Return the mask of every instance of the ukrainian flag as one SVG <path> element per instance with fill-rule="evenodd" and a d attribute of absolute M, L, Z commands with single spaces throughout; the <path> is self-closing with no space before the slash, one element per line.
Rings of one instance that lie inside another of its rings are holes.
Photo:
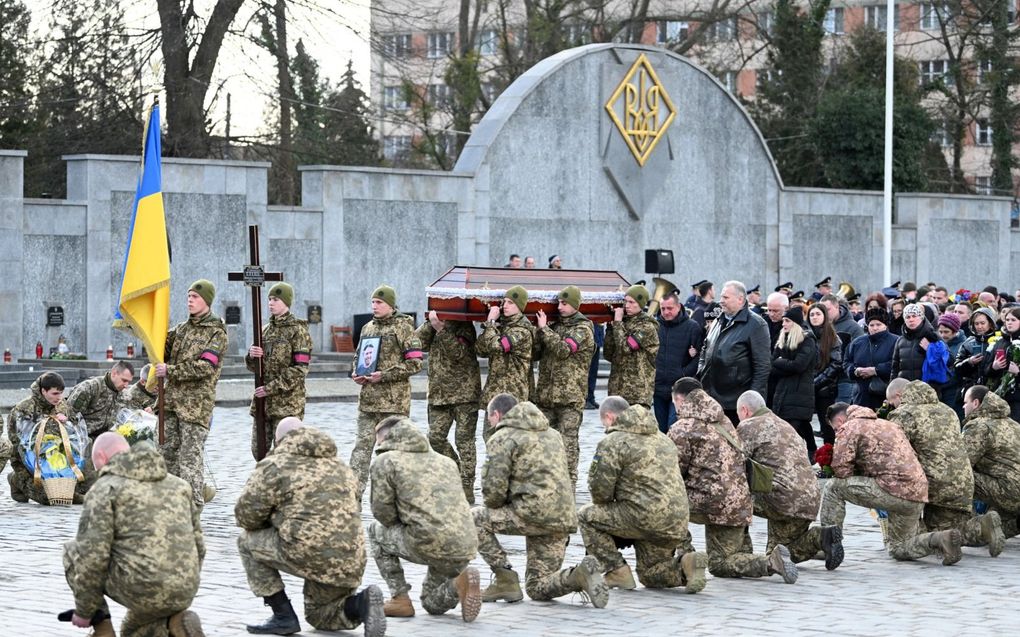
<path fill-rule="evenodd" d="M 134 208 L 124 260 L 123 280 L 114 325 L 120 328 L 129 327 L 145 346 L 150 362 L 163 363 L 169 320 L 170 296 L 170 257 L 161 187 L 161 155 L 159 103 L 153 105 L 145 134 L 141 171 L 138 181 Z"/>

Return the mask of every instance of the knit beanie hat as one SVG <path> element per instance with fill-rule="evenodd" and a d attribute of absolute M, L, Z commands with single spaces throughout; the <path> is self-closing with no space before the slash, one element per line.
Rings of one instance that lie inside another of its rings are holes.
<path fill-rule="evenodd" d="M 388 304 L 391 308 L 395 308 L 397 300 L 394 288 L 386 284 L 382 284 L 375 289 L 372 294 L 372 299 L 379 299 Z"/>
<path fill-rule="evenodd" d="M 802 325 L 804 321 L 803 311 L 799 305 L 791 306 L 785 313 L 783 317 L 790 320 L 798 325 Z"/>
<path fill-rule="evenodd" d="M 866 312 L 866 324 L 876 320 L 888 325 L 889 321 L 889 314 L 884 308 L 872 308 Z"/>
<path fill-rule="evenodd" d="M 645 287 L 640 285 L 633 285 L 627 289 L 625 295 L 635 300 L 642 309 L 648 304 L 649 294 Z"/>
<path fill-rule="evenodd" d="M 559 294 L 559 299 L 572 306 L 575 310 L 580 308 L 581 300 L 581 290 L 577 287 L 572 285 L 564 288 Z"/>
<path fill-rule="evenodd" d="M 204 279 L 199 279 L 192 284 L 189 288 L 189 291 L 194 291 L 204 300 L 207 305 L 211 306 L 214 298 L 215 298 L 215 286 L 211 281 Z"/>
<path fill-rule="evenodd" d="M 285 282 L 278 282 L 269 291 L 268 296 L 277 298 L 285 304 L 288 308 L 292 306 L 294 292 L 292 285 Z"/>
<path fill-rule="evenodd" d="M 517 285 L 508 289 L 505 294 L 505 298 L 510 299 L 518 308 L 522 313 L 524 312 L 528 302 L 528 292 L 524 287 Z"/>
<path fill-rule="evenodd" d="M 946 313 L 939 318 L 937 325 L 941 326 L 945 325 L 954 332 L 960 331 L 961 323 L 959 316 L 954 313 Z"/>
<path fill-rule="evenodd" d="M 925 313 L 924 309 L 919 303 L 913 303 L 906 306 L 903 311 L 903 318 L 914 317 L 924 317 Z"/>

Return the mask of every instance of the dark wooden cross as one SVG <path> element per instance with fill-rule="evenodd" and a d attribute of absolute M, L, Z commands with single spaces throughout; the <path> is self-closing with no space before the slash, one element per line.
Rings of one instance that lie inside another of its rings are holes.
<path fill-rule="evenodd" d="M 259 225 L 249 225 L 249 234 L 250 264 L 244 266 L 242 272 L 228 272 L 228 281 L 240 281 L 251 288 L 252 298 L 253 344 L 257 347 L 262 348 L 262 321 L 261 288 L 266 281 L 284 281 L 283 272 L 266 272 L 259 259 Z M 255 421 L 257 441 L 257 460 L 261 460 L 266 455 L 267 445 L 265 426 L 265 397 L 255 397 Z M 263 386 L 263 357 L 256 358 L 255 388 Z"/>

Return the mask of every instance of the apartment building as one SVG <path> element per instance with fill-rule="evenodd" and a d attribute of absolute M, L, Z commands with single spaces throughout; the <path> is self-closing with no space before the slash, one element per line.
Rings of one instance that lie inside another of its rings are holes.
<path fill-rule="evenodd" d="M 396 165 L 414 165 L 413 147 L 427 130 L 453 153 L 453 136 L 449 134 L 450 119 L 443 109 L 452 93 L 444 81 L 448 58 L 458 45 L 458 4 L 439 0 L 379 0 L 372 4 L 372 51 L 370 93 L 386 158 Z M 770 3 L 756 0 L 740 4 L 700 0 L 654 1 L 642 28 L 615 35 L 616 40 L 675 48 L 687 41 L 697 29 L 703 28 L 702 38 L 682 53 L 711 70 L 728 91 L 752 100 L 760 83 L 770 77 L 763 45 L 775 22 Z M 917 62 L 919 82 L 950 81 L 949 60 L 961 54 L 967 73 L 980 85 L 989 69 L 986 63 L 973 59 L 973 47 L 960 48 L 959 38 L 953 37 L 948 5 L 932 3 L 900 3 L 894 15 L 894 43 L 897 55 Z M 887 23 L 886 4 L 867 0 L 834 1 L 825 16 L 826 55 L 833 58 L 846 43 L 846 35 L 866 25 L 884 32 Z M 991 183 L 991 143 L 996 132 L 990 128 L 985 111 L 979 111 L 967 127 L 961 167 L 968 183 L 980 194 L 1015 195 L 1020 189 L 1015 185 L 1013 193 L 992 193 Z M 480 56 L 484 93 L 491 102 L 501 90 L 495 70 L 502 60 L 499 45 L 503 24 L 525 24 L 522 14 L 501 19 L 494 3 L 488 3 L 488 12 L 479 16 L 475 46 Z M 591 23 L 579 18 L 563 26 L 564 41 L 574 46 L 607 39 Z M 723 5 L 730 14 L 700 23 L 693 18 L 717 10 Z M 943 129 L 933 136 L 951 157 L 951 144 Z M 1015 25 L 1017 0 L 1011 0 L 1010 23 Z M 622 16 L 632 3 L 612 3 Z M 943 40 L 943 25 L 949 33 L 950 52 Z M 933 107 L 941 97 L 933 93 L 927 99 Z M 417 106 L 422 100 L 435 108 L 422 109 Z M 1020 186 L 1020 171 L 1015 171 L 1014 183 Z"/>

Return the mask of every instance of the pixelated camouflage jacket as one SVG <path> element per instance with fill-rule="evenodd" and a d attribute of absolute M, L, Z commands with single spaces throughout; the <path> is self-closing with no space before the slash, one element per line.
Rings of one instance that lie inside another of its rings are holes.
<path fill-rule="evenodd" d="M 366 561 L 357 479 L 351 469 L 338 457 L 335 443 L 327 434 L 311 427 L 302 427 L 286 434 L 263 460 L 259 461 L 240 494 L 234 510 L 238 526 L 250 531 L 273 527 L 279 534 L 282 557 L 295 568 L 294 574 L 302 578 L 338 587 L 355 588 L 361 583 Z"/>
<path fill-rule="evenodd" d="M 900 404 L 889 416 L 889 420 L 900 426 L 914 450 L 927 479 L 928 485 L 927 495 L 929 503 L 947 508 L 970 512 L 973 506 L 974 478 L 957 415 L 952 408 L 940 402 L 938 395 L 932 387 L 921 381 L 912 381 L 903 390 Z"/>
<path fill-rule="evenodd" d="M 263 327 L 262 336 L 263 360 L 263 382 L 267 395 L 265 399 L 265 416 L 270 419 L 279 419 L 290 416 L 303 418 L 305 406 L 305 379 L 308 373 L 311 359 L 312 342 L 306 322 L 288 312 L 281 316 L 271 316 L 269 323 Z M 251 372 L 256 372 L 256 359 L 246 355 L 246 366 Z M 253 397 L 250 414 L 255 415 L 255 402 Z"/>
<path fill-rule="evenodd" d="M 186 481 L 167 473 L 163 458 L 151 443 L 142 442 L 129 451 L 117 454 L 99 471 L 98 478 L 85 497 L 76 540 L 72 541 L 75 564 L 74 572 L 75 610 L 80 617 L 89 617 L 102 606 L 105 593 L 117 601 L 138 600 L 138 606 L 159 609 L 187 609 L 197 592 L 205 547 L 197 507 L 193 504 L 192 490 Z"/>
<path fill-rule="evenodd" d="M 1006 501 L 998 503 L 1007 510 L 1020 512 L 1020 424 L 1010 418 L 1010 408 L 1008 402 L 990 391 L 979 407 L 964 419 L 963 435 L 968 455 L 974 472 L 995 479 Z"/>
<path fill-rule="evenodd" d="M 892 495 L 908 501 L 927 503 L 927 479 L 914 451 L 901 428 L 892 422 L 878 418 L 874 411 L 865 407 L 855 405 L 848 408 L 846 421 L 837 433 L 831 464 L 835 477 L 846 478 L 854 475 L 874 478 L 879 487 Z"/>
<path fill-rule="evenodd" d="M 482 470 L 481 479 L 484 504 L 490 508 L 508 507 L 526 523 L 547 529 L 549 533 L 570 533 L 576 530 L 577 520 L 572 484 L 567 465 L 565 448 L 560 434 L 549 427 L 547 419 L 535 405 L 529 402 L 520 402 L 503 416 L 487 442 L 487 459 Z"/>
<path fill-rule="evenodd" d="M 376 370 L 382 374 L 379 383 L 367 383 L 361 386 L 359 401 L 359 410 L 365 412 L 396 413 L 408 415 L 410 411 L 411 391 L 409 377 L 421 371 L 423 355 L 421 344 L 416 335 L 412 317 L 395 311 L 383 318 L 374 318 L 362 329 L 361 337 L 381 337 Z"/>
<path fill-rule="evenodd" d="M 75 385 L 68 396 L 67 400 L 72 410 L 80 413 L 85 420 L 89 436 L 94 437 L 101 433 L 109 430 L 115 425 L 118 412 L 123 406 L 122 393 L 114 388 L 109 372 L 101 376 L 92 377 Z"/>
<path fill-rule="evenodd" d="M 538 379 L 535 389 L 534 403 L 542 407 L 567 406 L 582 409 L 587 395 L 588 373 L 595 348 L 593 322 L 579 312 L 537 330 L 533 355 L 539 360 Z"/>
<path fill-rule="evenodd" d="M 384 526 L 404 525 L 409 548 L 422 557 L 438 560 L 468 561 L 477 555 L 477 535 L 469 505 L 465 497 L 457 464 L 452 460 L 432 450 L 427 440 L 410 419 L 404 418 L 394 426 L 385 440 L 376 447 L 377 456 L 371 465 L 371 504 L 373 517 Z"/>
<path fill-rule="evenodd" d="M 721 427 L 736 439 L 736 431 L 718 403 L 702 390 L 693 390 L 677 411 L 677 419 L 667 434 L 675 445 L 680 469 L 685 482 L 691 514 L 705 517 L 710 524 L 725 526 L 745 526 L 751 523 L 753 508 L 746 476 L 744 457 L 720 433 L 717 427 Z"/>
<path fill-rule="evenodd" d="M 211 312 L 198 316 L 192 316 L 186 321 L 180 323 L 169 331 L 166 343 L 167 380 L 164 401 L 167 411 L 176 413 L 180 420 L 205 427 L 209 427 L 215 402 L 215 391 L 222 367 L 223 356 L 227 347 L 227 334 L 223 321 Z"/>
<path fill-rule="evenodd" d="M 528 400 L 534 380 L 531 366 L 535 333 L 535 329 L 525 315 L 517 314 L 511 317 L 501 317 L 495 325 L 488 322 L 482 323 L 482 332 L 476 343 L 476 351 L 479 356 L 489 359 L 488 375 L 483 390 L 482 409 L 495 395 L 506 392 L 521 401 Z"/>
<path fill-rule="evenodd" d="M 613 505 L 614 510 L 624 516 L 630 526 L 644 530 L 664 538 L 683 539 L 689 522 L 689 515 L 687 494 L 676 458 L 676 446 L 660 431 L 653 415 L 643 406 L 635 405 L 622 412 L 608 429 L 605 437 L 598 443 L 588 475 L 588 483 L 593 504 Z"/>
<path fill-rule="evenodd" d="M 70 419 L 77 415 L 64 398 L 56 406 L 52 405 L 43 397 L 41 389 L 37 380 L 30 385 L 31 396 L 18 403 L 7 416 L 7 436 L 14 450 L 20 449 L 20 438 L 18 428 L 19 423 L 24 420 L 30 421 L 33 425 L 45 416 L 63 414 Z M 20 453 L 12 453 L 12 464 L 20 461 Z"/>
<path fill-rule="evenodd" d="M 808 461 L 806 444 L 793 427 L 770 410 L 763 407 L 750 418 L 740 423 L 736 430 L 744 452 L 756 461 L 774 469 L 772 492 L 753 496 L 763 500 L 768 508 L 789 517 L 800 519 L 814 520 L 819 511 L 820 497 L 817 477 Z"/>
<path fill-rule="evenodd" d="M 633 316 L 625 316 L 623 321 L 610 323 L 607 328 L 604 345 L 604 358 L 612 364 L 608 388 L 609 395 L 619 395 L 633 405 L 638 403 L 650 408 L 654 391 L 655 373 L 655 363 L 659 347 L 658 321 L 643 311 Z"/>
<path fill-rule="evenodd" d="M 157 399 L 156 394 L 151 393 L 144 387 L 144 381 L 140 381 L 132 384 L 127 388 L 121 392 L 120 399 L 122 406 L 130 409 L 143 410 L 147 408 L 155 408 Z"/>
<path fill-rule="evenodd" d="M 429 321 L 425 321 L 416 331 L 423 350 L 428 352 L 428 403 L 432 405 L 453 405 L 467 403 L 478 403 L 481 395 L 480 367 L 475 352 L 476 334 L 472 322 L 447 320 L 443 330 L 437 333 Z"/>

